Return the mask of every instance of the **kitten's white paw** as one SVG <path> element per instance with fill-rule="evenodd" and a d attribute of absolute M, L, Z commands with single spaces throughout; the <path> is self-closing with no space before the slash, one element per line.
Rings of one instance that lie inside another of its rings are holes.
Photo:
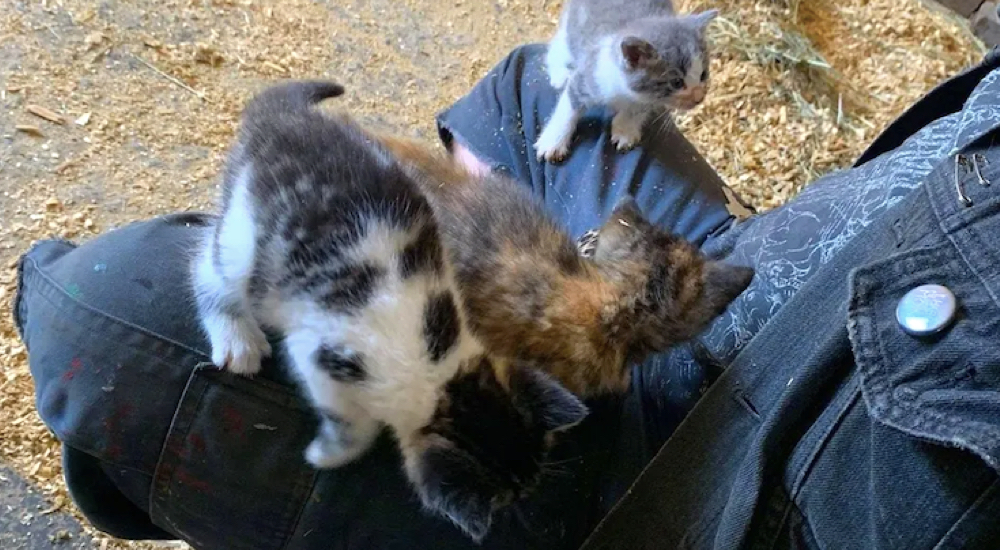
<path fill-rule="evenodd" d="M 625 114 L 618 114 L 612 119 L 611 132 L 611 140 L 615 145 L 618 151 L 623 152 L 627 151 L 635 147 L 641 141 L 643 120 L 641 118 L 632 116 Z"/>
<path fill-rule="evenodd" d="M 542 132 L 535 144 L 537 159 L 552 162 L 560 162 L 568 156 L 573 134 L 564 134 L 555 130 L 550 123 Z"/>
<path fill-rule="evenodd" d="M 320 435 L 315 438 L 306 449 L 305 456 L 308 463 L 318 469 L 331 469 L 340 467 L 353 461 L 359 457 L 367 450 L 366 446 L 360 444 L 344 445 L 337 440 Z"/>
<path fill-rule="evenodd" d="M 547 148 L 541 147 L 536 144 L 537 154 L 537 159 L 549 162 L 558 163 L 563 161 L 569 155 L 569 149 L 568 145 L 562 144 L 552 147 Z"/>
<path fill-rule="evenodd" d="M 550 83 L 553 88 L 560 91 L 566 84 L 572 73 L 571 69 L 565 65 L 553 65 L 548 68 Z"/>
<path fill-rule="evenodd" d="M 611 140 L 614 144 L 619 152 L 625 152 L 634 148 L 641 141 L 641 134 L 631 135 L 633 134 L 620 134 L 612 133 Z"/>
<path fill-rule="evenodd" d="M 250 376 L 258 373 L 261 369 L 261 361 L 272 354 L 272 350 L 262 330 L 254 324 L 249 322 L 228 323 L 226 327 L 208 331 L 212 349 L 212 362 L 217 366 L 239 375 Z"/>

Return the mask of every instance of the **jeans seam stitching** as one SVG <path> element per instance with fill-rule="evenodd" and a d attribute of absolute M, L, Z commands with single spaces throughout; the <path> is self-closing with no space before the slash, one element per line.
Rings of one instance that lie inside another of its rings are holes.
<path fill-rule="evenodd" d="M 32 263 L 33 273 L 37 275 L 65 300 L 74 306 L 95 315 L 99 316 L 117 324 L 124 328 L 135 331 L 147 337 L 177 348 L 181 351 L 198 355 L 203 358 L 208 358 L 207 354 L 144 328 L 140 326 L 98 309 L 75 298 L 71 295 L 60 285 L 40 268 L 34 259 L 29 258 L 25 261 Z M 62 305 L 43 295 L 48 300 L 50 304 L 58 309 Z"/>
<path fill-rule="evenodd" d="M 942 545 L 952 534 L 957 527 L 975 510 L 990 493 L 1000 488 L 1000 480 L 994 480 L 987 488 L 983 490 L 948 530 L 938 541 L 933 547 L 933 550 L 942 550 Z"/>
<path fill-rule="evenodd" d="M 794 480 L 790 493 L 790 500 L 796 501 L 821 451 L 828 443 L 833 434 L 843 422 L 849 410 L 861 399 L 861 384 L 859 373 L 849 383 L 849 389 L 851 396 L 845 400 L 826 429 L 819 435 L 819 439 L 807 455 L 803 466 Z"/>
<path fill-rule="evenodd" d="M 294 521 L 284 542 L 281 547 L 281 550 L 287 550 L 291 544 L 294 537 L 302 523 L 305 511 L 309 503 L 309 497 L 315 493 L 316 480 L 318 476 L 317 472 L 313 469 L 311 479 L 308 485 L 308 490 L 297 494 L 296 496 L 301 496 L 301 503 L 297 512 L 294 517 Z"/>

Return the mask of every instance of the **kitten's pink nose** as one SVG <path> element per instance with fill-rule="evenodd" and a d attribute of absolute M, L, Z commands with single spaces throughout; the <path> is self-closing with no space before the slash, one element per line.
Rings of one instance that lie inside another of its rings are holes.
<path fill-rule="evenodd" d="M 692 101 L 696 104 L 700 104 L 705 98 L 707 93 L 706 86 L 702 85 L 698 85 L 690 89 L 690 96 Z"/>
<path fill-rule="evenodd" d="M 692 109 L 698 106 L 705 99 L 707 92 L 707 88 L 703 83 L 695 86 L 678 91 L 671 99 L 671 103 L 677 108 L 684 110 Z"/>

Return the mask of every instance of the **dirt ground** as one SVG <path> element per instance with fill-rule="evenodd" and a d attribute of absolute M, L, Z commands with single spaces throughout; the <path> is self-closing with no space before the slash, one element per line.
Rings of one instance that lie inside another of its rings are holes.
<path fill-rule="evenodd" d="M 11 324 L 9 302 L 14 290 L 14 259 L 35 240 L 53 235 L 81 240 L 127 222 L 177 210 L 210 208 L 216 193 L 216 174 L 245 99 L 265 84 L 283 78 L 328 77 L 345 83 L 348 95 L 337 103 L 367 122 L 433 141 L 433 115 L 462 95 L 512 48 L 526 42 L 543 41 L 554 31 L 560 0 L 166 0 L 160 1 L 0 0 L 0 459 L 35 484 L 53 506 L 73 511 L 60 479 L 58 447 L 35 414 L 25 352 Z M 780 205 L 817 175 L 849 163 L 887 122 L 936 82 L 978 59 L 983 49 L 950 17 L 928 9 L 917 0 L 721 0 L 711 3 L 699 0 L 681 3 L 684 8 L 719 6 L 723 15 L 713 26 L 713 89 L 705 105 L 681 120 L 681 128 L 736 190 L 762 209 Z M 97 535 L 94 544 L 104 549 L 126 546 Z"/>

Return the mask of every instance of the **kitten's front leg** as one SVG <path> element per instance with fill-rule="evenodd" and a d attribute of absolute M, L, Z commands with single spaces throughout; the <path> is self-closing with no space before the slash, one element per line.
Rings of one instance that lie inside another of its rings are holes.
<path fill-rule="evenodd" d="M 252 316 L 238 287 L 225 279 L 214 264 L 210 247 L 206 247 L 195 265 L 193 279 L 200 320 L 210 342 L 212 363 L 239 375 L 253 375 L 260 371 L 262 358 L 270 356 L 271 348 L 264 333 Z"/>
<path fill-rule="evenodd" d="M 320 430 L 305 451 L 305 459 L 316 468 L 335 468 L 351 462 L 366 452 L 374 442 L 380 432 L 381 424 L 368 413 L 360 388 L 367 376 L 363 359 L 342 347 L 325 344 L 312 334 L 301 332 L 292 332 L 285 338 L 285 345 L 293 367 L 304 386 L 315 408 L 321 415 Z"/>
<path fill-rule="evenodd" d="M 218 221 L 213 233 L 206 234 L 198 257 L 193 264 L 193 282 L 200 319 L 210 341 L 212 362 L 217 366 L 242 375 L 252 375 L 260 371 L 262 359 L 270 355 L 271 348 L 250 307 L 249 294 L 250 280 L 256 264 L 256 238 L 257 228 L 248 188 L 249 168 L 242 170 L 241 177 L 227 183 L 232 186 L 230 204 Z"/>
<path fill-rule="evenodd" d="M 552 87 L 558 90 L 562 89 L 569 79 L 572 73 L 573 57 L 569 49 L 565 26 L 564 24 L 560 23 L 560 27 L 548 46 L 546 57 L 546 65 Z"/>
<path fill-rule="evenodd" d="M 574 107 L 570 98 L 569 87 L 560 96 L 557 104 L 548 122 L 541 133 L 535 144 L 537 158 L 558 163 L 568 155 L 571 142 L 581 113 Z"/>
<path fill-rule="evenodd" d="M 649 115 L 649 109 L 644 106 L 632 104 L 625 104 L 618 107 L 611 124 L 611 140 L 615 145 L 618 151 L 625 152 L 635 147 L 641 140 L 644 125 Z"/>
<path fill-rule="evenodd" d="M 366 452 L 374 442 L 380 431 L 381 425 L 369 416 L 361 414 L 351 418 L 329 411 L 323 411 L 321 425 L 317 435 L 307 448 L 305 454 L 307 462 L 319 469 L 330 469 L 339 467 L 354 461 Z"/>

